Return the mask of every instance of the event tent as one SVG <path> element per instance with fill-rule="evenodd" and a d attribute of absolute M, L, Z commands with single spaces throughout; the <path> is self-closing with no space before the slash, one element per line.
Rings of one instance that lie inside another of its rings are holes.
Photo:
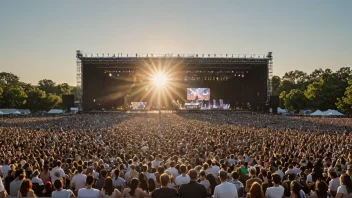
<path fill-rule="evenodd" d="M 345 115 L 335 110 L 332 110 L 330 109 L 324 112 L 324 116 L 343 116 Z"/>
<path fill-rule="evenodd" d="M 324 112 L 320 111 L 321 110 L 316 110 L 316 111 L 310 114 L 310 116 L 324 116 L 325 115 Z"/>
<path fill-rule="evenodd" d="M 281 109 L 283 108 L 278 107 L 277 112 L 279 114 L 285 114 L 289 112 L 285 109 Z"/>
<path fill-rule="evenodd" d="M 60 114 L 64 113 L 64 111 L 60 109 L 52 109 L 46 113 L 51 114 Z"/>

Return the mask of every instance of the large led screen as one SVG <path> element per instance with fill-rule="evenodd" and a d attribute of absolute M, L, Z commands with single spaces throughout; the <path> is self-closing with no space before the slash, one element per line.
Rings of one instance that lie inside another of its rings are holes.
<path fill-rule="evenodd" d="M 187 100 L 203 100 L 207 101 L 210 100 L 210 88 L 187 88 Z"/>

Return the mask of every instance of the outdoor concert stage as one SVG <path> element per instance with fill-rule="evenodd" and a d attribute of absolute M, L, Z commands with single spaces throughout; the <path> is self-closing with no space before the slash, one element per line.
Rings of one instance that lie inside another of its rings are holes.
<path fill-rule="evenodd" d="M 271 93 L 272 57 L 271 51 L 266 55 L 236 55 L 228 54 L 224 55 L 212 54 L 194 54 L 190 55 L 174 54 L 88 54 L 81 51 L 77 51 L 77 78 L 78 86 L 82 86 L 81 102 L 83 111 L 97 110 L 102 109 L 111 110 L 115 110 L 120 107 L 131 105 L 131 102 L 146 102 L 147 108 L 154 107 L 163 107 L 171 110 L 177 100 L 180 105 L 190 102 L 187 98 L 187 88 L 209 88 L 210 92 L 208 98 L 200 102 L 205 106 L 213 104 L 214 99 L 217 104 L 221 98 L 224 104 L 230 104 L 231 108 L 238 107 L 245 109 L 260 110 L 268 100 Z M 166 86 L 162 88 L 151 85 L 151 80 L 155 74 L 161 71 L 167 75 L 167 82 Z"/>

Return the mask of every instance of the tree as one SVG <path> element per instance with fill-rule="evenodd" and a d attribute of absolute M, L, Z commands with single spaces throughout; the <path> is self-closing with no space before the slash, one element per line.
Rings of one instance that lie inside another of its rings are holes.
<path fill-rule="evenodd" d="M 273 95 L 276 96 L 280 95 L 279 88 L 281 80 L 282 79 L 278 76 L 273 76 L 272 79 L 272 85 Z"/>
<path fill-rule="evenodd" d="M 44 91 L 48 94 L 50 93 L 55 94 L 57 93 L 57 88 L 55 84 L 56 83 L 51 80 L 45 79 L 38 81 L 38 88 Z"/>
<path fill-rule="evenodd" d="M 62 83 L 62 84 L 57 85 L 58 95 L 63 95 L 70 94 L 72 89 L 74 88 L 66 83 Z"/>
<path fill-rule="evenodd" d="M 4 88 L 0 87 L 0 107 L 2 107 L 4 102 L 3 97 L 3 89 Z"/>
<path fill-rule="evenodd" d="M 292 89 L 289 94 L 286 95 L 285 106 L 288 110 L 300 110 L 306 108 L 307 99 L 302 90 L 296 89 Z"/>
<path fill-rule="evenodd" d="M 18 86 L 19 82 L 19 77 L 11 73 L 1 72 L 0 73 L 0 87 L 2 87 L 4 91 L 12 87 L 14 87 Z"/>
<path fill-rule="evenodd" d="M 310 84 L 305 91 L 306 98 L 307 97 L 310 101 L 310 106 L 314 108 L 324 110 L 331 109 L 335 109 L 336 107 L 337 99 L 342 97 L 343 96 L 347 86 L 346 85 L 345 80 L 340 79 L 337 73 L 331 73 L 328 69 L 328 71 L 321 75 L 319 79 Z"/>
<path fill-rule="evenodd" d="M 280 108 L 285 109 L 285 104 L 286 96 L 286 94 L 287 96 L 286 91 L 282 91 L 279 96 L 279 104 Z"/>
<path fill-rule="evenodd" d="M 337 108 L 341 111 L 345 112 L 346 113 L 352 113 L 352 80 L 349 81 L 349 86 L 347 87 L 343 97 L 339 98 L 336 104 Z"/>
<path fill-rule="evenodd" d="M 38 88 L 33 88 L 27 92 L 27 97 L 28 95 L 27 102 L 27 108 L 34 110 L 38 110 L 45 109 L 44 102 L 45 104 L 46 97 L 46 93 Z"/>
<path fill-rule="evenodd" d="M 14 108 L 22 108 L 26 102 L 27 96 L 22 87 L 14 87 L 16 88 L 11 88 L 5 92 L 3 98 L 5 103 L 5 107 Z"/>
<path fill-rule="evenodd" d="M 44 103 L 46 111 L 47 110 L 52 109 L 58 107 L 62 102 L 62 101 L 61 97 L 55 94 L 49 93 L 46 98 Z"/>

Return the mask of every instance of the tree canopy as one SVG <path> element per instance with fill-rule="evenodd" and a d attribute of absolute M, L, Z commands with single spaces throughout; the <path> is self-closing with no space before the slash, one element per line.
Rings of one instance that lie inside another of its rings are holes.
<path fill-rule="evenodd" d="M 11 73 L 1 72 L 0 75 L 0 108 L 26 108 L 30 109 L 34 111 L 43 110 L 48 110 L 54 108 L 60 108 L 62 104 L 62 95 L 69 94 L 73 94 L 75 95 L 79 93 L 79 88 L 71 86 L 67 83 L 57 84 L 51 80 L 47 79 L 40 80 L 37 85 L 33 85 L 20 81 L 19 77 Z"/>
<path fill-rule="evenodd" d="M 286 72 L 283 77 L 273 76 L 272 81 L 273 91 L 274 95 L 278 95 L 280 100 L 280 107 L 289 109 L 290 110 L 299 110 L 304 108 L 325 110 L 330 109 L 338 109 L 349 114 L 351 111 L 351 104 L 349 99 L 352 91 L 351 84 L 352 72 L 350 67 L 343 67 L 334 72 L 330 69 L 316 69 L 310 74 L 297 70 Z"/>

